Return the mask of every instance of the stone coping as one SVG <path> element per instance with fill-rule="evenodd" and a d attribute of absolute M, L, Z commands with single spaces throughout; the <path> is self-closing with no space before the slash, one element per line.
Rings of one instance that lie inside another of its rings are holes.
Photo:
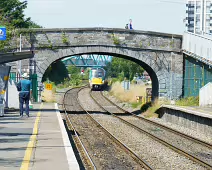
<path fill-rule="evenodd" d="M 174 110 L 182 111 L 187 113 L 190 114 L 196 115 L 198 116 L 207 118 L 212 119 L 212 109 L 211 107 L 211 112 L 203 110 L 201 110 L 201 107 L 198 107 L 198 110 L 197 108 L 193 108 L 189 107 L 191 108 L 185 106 L 181 106 L 167 105 L 162 105 L 161 108 L 168 108 Z M 195 110 L 192 110 L 193 109 Z"/>
<path fill-rule="evenodd" d="M 102 32 L 102 31 L 114 33 L 113 32 L 123 33 L 134 34 L 144 34 L 153 35 L 169 37 L 178 38 L 182 39 L 183 37 L 183 35 L 177 34 L 165 33 L 152 31 L 134 30 L 125 29 L 117 28 L 108 28 L 98 27 L 94 27 L 92 28 L 40 28 L 22 29 L 19 30 L 32 30 L 36 32 L 59 32 L 63 31 L 68 32 L 88 32 L 92 31 L 97 32 Z"/>

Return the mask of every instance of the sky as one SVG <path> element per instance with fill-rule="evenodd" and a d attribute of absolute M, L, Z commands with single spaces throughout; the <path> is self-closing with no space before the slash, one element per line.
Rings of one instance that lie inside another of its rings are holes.
<path fill-rule="evenodd" d="M 137 30 L 152 31 L 170 33 L 178 34 L 182 34 L 185 29 L 185 25 L 182 20 L 186 17 L 186 0 L 28 0 L 28 7 L 25 11 L 26 16 L 32 18 L 30 19 L 45 28 L 80 28 L 95 27 L 118 28 L 124 28 L 127 23 L 129 23 L 129 19 L 132 19 L 133 29 Z"/>

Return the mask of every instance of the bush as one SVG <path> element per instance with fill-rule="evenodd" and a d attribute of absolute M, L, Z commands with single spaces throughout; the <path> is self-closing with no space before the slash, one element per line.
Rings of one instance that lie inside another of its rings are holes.
<path fill-rule="evenodd" d="M 142 115 L 147 118 L 154 117 L 158 117 L 159 115 L 157 113 L 158 110 L 160 109 L 161 105 L 166 104 L 168 104 L 168 101 L 163 100 L 159 100 L 157 99 L 152 103 L 150 102 L 145 104 L 141 107 Z"/>
<path fill-rule="evenodd" d="M 132 103 L 131 104 L 132 109 L 133 108 L 137 108 L 142 105 L 142 102 L 134 102 Z"/>

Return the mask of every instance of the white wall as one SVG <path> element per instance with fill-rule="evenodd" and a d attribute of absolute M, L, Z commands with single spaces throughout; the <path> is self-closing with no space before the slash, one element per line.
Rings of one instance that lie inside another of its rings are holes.
<path fill-rule="evenodd" d="M 209 38 L 205 36 L 193 34 L 194 33 L 185 32 L 183 36 L 183 43 L 182 47 L 184 51 L 190 52 L 194 54 L 195 54 L 200 57 L 204 60 L 204 58 L 207 62 L 207 60 L 212 63 L 212 38 Z"/>
<path fill-rule="evenodd" d="M 8 107 L 10 108 L 14 108 L 18 109 L 19 107 L 19 94 L 17 90 L 16 85 L 15 86 L 14 81 L 10 80 L 8 82 Z M 6 99 L 6 94 L 5 96 L 5 101 Z"/>
<path fill-rule="evenodd" d="M 205 85 L 205 86 L 200 89 L 199 96 L 199 106 L 212 106 L 212 82 L 209 83 Z"/>

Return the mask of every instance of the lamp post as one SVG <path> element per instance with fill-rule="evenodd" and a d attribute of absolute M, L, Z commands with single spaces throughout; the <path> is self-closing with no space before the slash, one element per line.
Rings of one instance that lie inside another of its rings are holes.
<path fill-rule="evenodd" d="M 19 62 L 19 71 L 20 77 L 22 74 L 22 70 L 21 72 L 22 67 L 22 63 L 20 59 Z M 22 52 L 22 35 L 20 33 L 20 47 L 19 51 Z"/>

